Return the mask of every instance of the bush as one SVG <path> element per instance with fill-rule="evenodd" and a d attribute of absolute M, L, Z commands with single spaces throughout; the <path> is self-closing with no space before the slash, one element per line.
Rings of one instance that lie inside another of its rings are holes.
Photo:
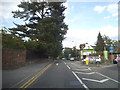
<path fill-rule="evenodd" d="M 14 49 L 25 49 L 24 43 L 21 39 L 16 36 L 12 34 L 2 34 L 2 48 L 5 49 L 3 48 Z"/>

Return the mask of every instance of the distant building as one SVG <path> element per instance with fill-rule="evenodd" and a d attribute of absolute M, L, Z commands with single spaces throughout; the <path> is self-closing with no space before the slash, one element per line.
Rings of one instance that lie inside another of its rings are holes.
<path fill-rule="evenodd" d="M 81 59 L 85 56 L 96 53 L 96 51 L 95 51 L 93 46 L 92 46 L 87 43 L 85 43 L 85 47 L 81 50 Z"/>
<path fill-rule="evenodd" d="M 85 46 L 83 50 L 82 49 L 83 55 L 89 55 L 95 53 L 96 53 L 93 47 L 87 43 L 86 45 L 85 43 Z"/>

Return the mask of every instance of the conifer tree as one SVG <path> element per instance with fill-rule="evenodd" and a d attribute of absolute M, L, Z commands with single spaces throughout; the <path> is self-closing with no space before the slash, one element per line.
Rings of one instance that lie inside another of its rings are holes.
<path fill-rule="evenodd" d="M 105 46 L 104 41 L 102 37 L 100 31 L 97 38 L 97 41 L 95 49 L 98 53 L 99 52 L 103 51 Z"/>
<path fill-rule="evenodd" d="M 13 34 L 17 35 L 22 38 L 28 37 L 30 39 L 28 40 L 36 41 L 38 43 L 38 47 L 37 45 L 36 50 L 41 54 L 42 52 L 42 55 L 44 50 L 44 55 L 48 56 L 57 57 L 58 55 L 62 50 L 62 40 L 64 40 L 64 35 L 67 33 L 68 27 L 64 22 L 64 17 L 65 19 L 64 12 L 66 8 L 63 6 L 63 2 L 20 2 L 22 3 L 18 5 L 18 7 L 24 9 L 21 11 L 19 10 L 11 12 L 14 14 L 14 18 L 19 18 L 24 20 L 25 22 L 25 24 L 24 25 L 20 25 L 16 24 L 17 28 L 12 28 L 10 29 Z"/>

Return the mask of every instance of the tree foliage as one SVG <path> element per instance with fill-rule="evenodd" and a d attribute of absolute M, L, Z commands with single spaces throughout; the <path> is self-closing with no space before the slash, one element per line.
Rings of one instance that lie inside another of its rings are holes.
<path fill-rule="evenodd" d="M 67 58 L 69 57 L 69 54 L 72 54 L 72 48 L 65 48 L 64 51 L 64 57 Z"/>
<path fill-rule="evenodd" d="M 6 33 L 8 32 L 4 29 L 0 30 L 2 31 L 2 48 L 5 49 L 25 49 L 24 42 L 18 37 L 12 34 Z"/>
<path fill-rule="evenodd" d="M 10 29 L 12 34 L 19 36 L 22 39 L 26 37 L 30 38 L 29 39 L 25 44 L 25 45 L 27 48 L 27 49 L 40 53 L 40 55 L 44 55 L 53 57 L 57 57 L 62 50 L 62 40 L 64 40 L 64 35 L 67 33 L 68 27 L 64 22 L 64 18 L 65 18 L 64 14 L 64 10 L 67 9 L 63 6 L 63 2 L 20 2 L 22 3 L 17 6 L 23 10 L 21 11 L 19 10 L 11 12 L 15 15 L 12 17 L 17 18 L 19 18 L 24 20 L 25 22 L 25 24 L 23 25 L 14 24 L 18 27 L 16 28 L 12 28 Z"/>
<path fill-rule="evenodd" d="M 97 52 L 102 52 L 104 50 L 105 44 L 100 32 L 99 33 L 97 39 L 97 41 L 95 49 Z"/>

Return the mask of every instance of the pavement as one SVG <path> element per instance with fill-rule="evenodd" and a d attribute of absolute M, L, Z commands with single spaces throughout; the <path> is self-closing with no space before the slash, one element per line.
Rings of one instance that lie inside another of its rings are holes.
<path fill-rule="evenodd" d="M 25 65 L 25 66 L 15 69 L 2 70 L 2 88 L 15 88 L 18 84 L 23 82 L 29 79 L 30 78 L 39 71 L 41 70 L 47 65 L 53 61 L 47 60 L 43 60 L 39 61 L 37 60 L 33 60 L 36 62 L 30 62 Z"/>

